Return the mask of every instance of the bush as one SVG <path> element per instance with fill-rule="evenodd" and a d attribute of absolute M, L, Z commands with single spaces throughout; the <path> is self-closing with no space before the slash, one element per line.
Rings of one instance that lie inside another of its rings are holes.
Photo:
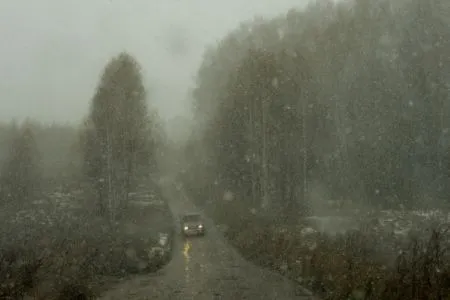
<path fill-rule="evenodd" d="M 0 279 L 1 283 L 0 288 L 0 298 L 7 298 L 18 299 L 36 287 L 37 272 L 43 264 L 43 260 L 35 257 L 31 255 L 21 248 L 13 249 L 5 249 L 0 255 Z"/>
<path fill-rule="evenodd" d="M 150 249 L 153 242 L 148 244 L 140 240 L 120 239 L 109 240 L 105 238 L 100 241 L 74 239 L 74 240 L 61 243 L 54 241 L 46 246 L 45 251 L 39 251 L 39 249 L 25 251 L 21 248 L 13 247 L 4 250 L 0 257 L 1 266 L 0 271 L 0 297 L 10 297 L 17 299 L 26 294 L 37 292 L 36 287 L 40 287 L 39 294 L 50 295 L 77 282 L 78 287 L 97 281 L 100 277 L 107 276 L 124 277 L 131 274 L 157 271 L 165 262 L 164 257 L 154 257 L 149 255 Z M 66 297 L 68 292 L 63 292 Z"/>
<path fill-rule="evenodd" d="M 95 299 L 95 297 L 93 293 L 89 288 L 84 285 L 75 283 L 69 283 L 65 285 L 64 285 L 62 289 L 60 291 L 57 299 L 60 300 L 84 300 Z"/>
<path fill-rule="evenodd" d="M 448 249 L 443 245 L 447 244 L 444 238 L 445 229 L 439 228 L 431 231 L 428 238 L 420 240 L 416 239 L 412 240 L 409 245 L 396 259 L 396 263 L 391 265 L 380 262 L 377 256 L 375 245 L 382 242 L 381 237 L 370 235 L 361 231 L 354 231 L 341 235 L 333 237 L 318 233 L 306 235 L 302 233 L 301 228 L 284 228 L 277 224 L 258 218 L 246 218 L 242 223 L 229 224 L 230 228 L 226 235 L 232 244 L 237 247 L 244 257 L 260 265 L 281 271 L 295 279 L 326 299 L 381 299 L 385 300 L 422 299 L 439 299 L 450 294 L 450 263 Z"/>
<path fill-rule="evenodd" d="M 100 283 L 107 278 L 115 277 L 122 278 L 133 274 L 153 272 L 168 262 L 167 255 L 159 256 L 152 255 L 152 249 L 157 244 L 156 240 L 147 237 L 141 232 L 131 232 L 126 230 L 119 224 L 115 229 L 108 226 L 104 220 L 85 214 L 70 216 L 67 212 L 46 210 L 41 212 L 31 209 L 30 211 L 5 214 L 1 226 L 0 242 L 2 246 L 0 253 L 0 298 L 18 299 L 25 295 L 35 294 L 44 299 L 71 299 L 71 293 L 79 292 L 81 299 L 88 299 L 100 291 Z"/>

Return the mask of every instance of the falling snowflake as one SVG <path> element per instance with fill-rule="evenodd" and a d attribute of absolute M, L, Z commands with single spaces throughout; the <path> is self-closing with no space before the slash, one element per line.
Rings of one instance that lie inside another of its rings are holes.
<path fill-rule="evenodd" d="M 278 88 L 279 86 L 279 82 L 277 77 L 274 77 L 272 80 L 272 85 L 274 88 Z"/>

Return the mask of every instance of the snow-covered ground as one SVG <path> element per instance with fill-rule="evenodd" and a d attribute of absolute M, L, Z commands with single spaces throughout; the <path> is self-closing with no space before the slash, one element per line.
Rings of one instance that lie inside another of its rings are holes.
<path fill-rule="evenodd" d="M 450 214 L 439 210 L 387 210 L 364 212 L 357 210 L 345 215 L 321 216 L 313 216 L 306 218 L 314 229 L 318 231 L 330 234 L 343 233 L 352 230 L 360 229 L 367 230 L 371 230 L 378 232 L 392 233 L 398 236 L 406 236 L 418 230 L 428 229 L 440 225 L 450 224 Z"/>

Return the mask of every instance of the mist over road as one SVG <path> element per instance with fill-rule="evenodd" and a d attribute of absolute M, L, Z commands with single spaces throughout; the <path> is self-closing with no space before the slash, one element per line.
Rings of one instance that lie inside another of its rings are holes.
<path fill-rule="evenodd" d="M 155 274 L 139 276 L 121 283 L 103 295 L 102 299 L 223 299 L 297 299 L 304 300 L 313 298 L 303 293 L 289 280 L 279 275 L 260 268 L 244 260 L 231 246 L 227 244 L 220 232 L 215 229 L 211 220 L 206 219 L 207 232 L 205 237 L 183 239 L 179 233 L 180 229 L 177 225 L 173 258 L 167 266 Z M 166 184 L 163 188 L 164 193 L 169 200 L 169 204 L 178 225 L 178 216 L 185 212 L 197 211 L 194 205 L 187 199 L 182 190 L 178 191 L 172 184 Z"/>

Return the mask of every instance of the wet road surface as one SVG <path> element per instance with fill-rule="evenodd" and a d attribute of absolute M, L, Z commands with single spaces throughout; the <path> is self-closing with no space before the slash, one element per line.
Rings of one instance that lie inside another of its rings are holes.
<path fill-rule="evenodd" d="M 228 245 L 221 234 L 213 226 L 212 221 L 207 219 L 205 225 L 207 231 L 205 237 L 191 237 L 184 240 L 179 233 L 175 239 L 173 258 L 169 264 L 155 274 L 138 276 L 119 284 L 103 295 L 100 299 L 181 299 L 185 300 L 190 299 L 208 300 L 215 299 L 281 299 L 297 299 L 304 300 L 313 298 L 304 291 L 295 286 L 292 282 L 277 274 L 260 268 L 246 261 L 237 253 L 235 249 Z M 170 201 L 170 206 L 175 217 L 175 225 L 179 226 L 178 217 L 181 213 L 197 211 L 193 204 L 189 202 L 183 194 L 172 187 L 167 187 L 165 192 Z M 178 226 L 176 232 L 181 232 Z"/>

